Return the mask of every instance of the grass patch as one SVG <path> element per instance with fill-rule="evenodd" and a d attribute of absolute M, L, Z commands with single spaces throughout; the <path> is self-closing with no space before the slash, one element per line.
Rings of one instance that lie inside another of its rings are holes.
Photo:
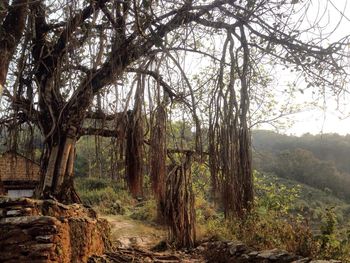
<path fill-rule="evenodd" d="M 117 183 L 109 179 L 91 178 L 77 178 L 75 181 L 76 188 L 81 199 L 83 204 L 91 206 L 95 208 L 100 212 L 104 214 L 124 214 L 128 212 L 129 207 L 135 204 L 135 201 L 127 191 L 119 187 L 118 187 Z"/>

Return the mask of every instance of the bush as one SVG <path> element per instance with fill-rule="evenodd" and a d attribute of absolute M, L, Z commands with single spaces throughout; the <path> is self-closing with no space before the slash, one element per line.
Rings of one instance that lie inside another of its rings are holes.
<path fill-rule="evenodd" d="M 107 214 L 123 214 L 127 211 L 127 206 L 133 205 L 134 201 L 128 192 L 117 187 L 115 182 L 111 180 L 106 179 L 92 178 L 77 178 L 76 182 L 76 187 L 81 199 L 83 204 L 95 207 L 101 212 Z"/>
<path fill-rule="evenodd" d="M 335 212 L 334 208 L 328 208 L 323 215 L 322 225 L 320 229 L 321 233 L 317 238 L 319 245 L 319 257 L 327 259 L 332 259 L 336 258 L 342 260 L 342 262 L 350 262 L 350 233 L 348 229 L 344 238 L 342 238 L 337 227 L 337 216 Z"/>
<path fill-rule="evenodd" d="M 80 191 L 88 191 L 104 189 L 108 187 L 111 187 L 115 189 L 117 188 L 117 183 L 111 180 L 112 179 L 101 178 L 97 178 L 93 177 L 89 178 L 83 177 L 77 177 L 75 180 L 75 184 L 79 192 Z"/>
<path fill-rule="evenodd" d="M 130 216 L 132 219 L 151 222 L 156 222 L 157 220 L 157 205 L 155 200 L 148 200 L 146 201 L 141 203 L 137 205 L 134 209 L 134 210 Z"/>
<path fill-rule="evenodd" d="M 207 218 L 205 226 L 207 235 L 216 239 L 235 240 L 239 240 L 250 246 L 260 249 L 265 249 L 280 248 L 303 256 L 329 259 L 327 258 L 339 259 L 343 262 L 350 262 L 350 232 L 349 230 L 345 238 L 340 238 L 337 228 L 337 220 L 336 211 L 333 209 L 327 210 L 324 214 L 324 209 L 320 208 L 317 212 L 317 217 L 324 219 L 321 228 L 321 235 L 317 237 L 314 236 L 308 224 L 307 220 L 300 215 L 290 212 L 299 210 L 293 205 L 296 199 L 299 195 L 300 187 L 287 187 L 283 184 L 277 183 L 269 178 L 269 180 L 256 173 L 255 178 L 256 198 L 254 202 L 254 208 L 246 215 L 244 219 L 238 219 L 229 221 L 224 219 L 224 215 L 217 217 Z M 307 203 L 302 205 L 307 208 Z"/>
<path fill-rule="evenodd" d="M 313 236 L 311 230 L 306 222 L 301 219 L 290 217 L 289 218 L 281 217 L 278 213 L 271 211 L 263 214 L 256 210 L 252 210 L 243 221 L 239 221 L 231 225 L 237 239 L 242 240 L 248 245 L 252 246 L 258 249 L 265 249 L 278 248 L 287 250 L 303 256 L 310 256 L 314 254 L 316 249 L 316 245 L 313 241 Z"/>

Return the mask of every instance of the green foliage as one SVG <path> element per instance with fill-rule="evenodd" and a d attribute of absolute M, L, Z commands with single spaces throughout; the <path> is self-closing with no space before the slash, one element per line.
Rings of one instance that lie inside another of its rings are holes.
<path fill-rule="evenodd" d="M 197 223 L 201 224 L 205 224 L 208 220 L 215 219 L 219 216 L 212 203 L 209 202 L 205 199 L 203 194 L 198 194 L 200 195 L 196 195 L 195 201 L 195 205 L 196 219 Z"/>
<path fill-rule="evenodd" d="M 253 246 L 260 249 L 265 249 L 278 247 L 302 255 L 308 256 L 312 254 L 315 249 L 315 245 L 312 241 L 312 235 L 311 230 L 308 226 L 307 222 L 299 215 L 293 217 L 290 213 L 294 208 L 294 203 L 300 193 L 300 186 L 296 185 L 292 187 L 288 187 L 280 182 L 272 180 L 266 176 L 255 172 L 254 177 L 256 195 L 254 209 L 241 221 L 236 221 L 230 224 L 236 239 L 242 240 L 249 245 Z"/>
<path fill-rule="evenodd" d="M 345 238 L 341 238 L 339 234 L 339 230 L 337 227 L 337 217 L 334 208 L 328 208 L 323 215 L 323 219 L 322 224 L 320 229 L 321 233 L 317 238 L 319 245 L 319 257 L 322 258 L 331 259 L 335 258 L 340 259 L 344 262 L 350 262 L 350 251 L 349 234 L 350 234 L 349 229 Z"/>
<path fill-rule="evenodd" d="M 80 191 L 81 190 L 88 191 L 99 190 L 112 186 L 112 187 L 117 184 L 116 183 L 111 181 L 111 180 L 103 178 L 93 178 L 95 177 L 87 178 L 83 178 L 77 177 L 75 181 L 76 185 Z"/>
<path fill-rule="evenodd" d="M 271 210 L 264 214 L 260 213 L 259 209 L 252 210 L 243 221 L 238 221 L 232 224 L 236 238 L 243 241 L 249 245 L 261 249 L 281 248 L 304 256 L 309 256 L 313 254 L 316 248 L 311 230 L 308 226 L 307 222 L 300 218 L 288 216 L 282 217 L 277 213 Z"/>
<path fill-rule="evenodd" d="M 258 174 L 255 170 L 254 175 L 254 183 L 256 195 L 255 198 L 255 207 L 261 212 L 268 212 L 273 211 L 282 215 L 286 214 L 292 209 L 292 205 L 299 196 L 301 187 L 300 185 L 296 185 L 289 187 L 281 183 L 276 180 L 268 180 L 268 177 L 262 174 Z"/>
<path fill-rule="evenodd" d="M 207 166 L 204 163 L 200 163 L 194 162 L 191 167 L 192 171 L 193 190 L 196 196 L 201 195 L 201 198 L 209 199 L 210 197 L 210 186 L 211 188 L 210 181 L 210 173 Z"/>
<path fill-rule="evenodd" d="M 116 186 L 116 182 L 107 179 L 91 178 L 80 178 L 78 177 L 75 181 L 76 188 L 83 203 L 97 208 L 101 212 L 105 214 L 122 214 L 126 213 L 127 207 L 133 204 L 133 200 L 129 193 L 125 190 L 121 189 Z"/>
<path fill-rule="evenodd" d="M 143 221 L 154 222 L 157 220 L 157 209 L 156 202 L 154 199 L 138 203 L 131 196 L 127 190 L 125 190 L 118 186 L 116 182 L 112 180 L 104 178 L 92 178 L 76 177 L 75 183 L 78 193 L 84 204 L 92 206 L 102 213 L 108 215 L 120 214 L 130 216 L 130 218 Z"/>
<path fill-rule="evenodd" d="M 157 205 L 155 200 L 148 200 L 146 201 L 141 203 L 134 207 L 132 212 L 130 215 L 131 218 L 137 220 L 145 221 L 150 222 L 156 222 L 157 220 Z"/>
<path fill-rule="evenodd" d="M 258 178 L 262 179 L 265 184 L 274 184 L 280 187 L 288 189 L 298 189 L 298 193 L 293 200 L 289 201 L 294 205 L 289 209 L 289 213 L 290 213 L 296 216 L 299 214 L 309 221 L 310 227 L 315 230 L 320 228 L 320 223 L 322 219 L 325 210 L 330 207 L 334 207 L 334 211 L 337 217 L 337 220 L 340 226 L 344 226 L 348 223 L 349 219 L 350 211 L 350 205 L 343 200 L 338 198 L 331 194 L 326 190 L 320 190 L 297 182 L 289 179 L 280 178 L 272 175 L 263 173 L 265 174 L 260 174 Z M 258 183 L 256 192 L 259 193 L 259 188 Z M 286 198 L 284 195 L 282 198 Z"/>
<path fill-rule="evenodd" d="M 317 237 L 309 224 L 308 219 L 301 215 L 299 209 L 301 198 L 307 196 L 311 197 L 321 195 L 320 203 L 326 200 L 317 190 L 311 191 L 311 188 L 296 184 L 289 181 L 283 180 L 267 175 L 263 175 L 255 172 L 254 177 L 256 195 L 254 207 L 250 213 L 242 220 L 229 221 L 225 220 L 222 213 L 215 217 L 209 217 L 205 222 L 206 235 L 218 239 L 242 240 L 247 245 L 260 249 L 267 249 L 278 248 L 293 252 L 300 255 L 318 258 L 328 258 L 339 259 L 343 262 L 349 262 L 349 235 L 341 235 L 340 230 L 337 225 L 337 217 L 336 209 L 325 209 L 326 205 L 323 203 L 319 211 L 320 215 L 318 221 L 323 218 L 322 225 L 315 225 L 321 229 L 321 234 Z M 304 205 L 308 204 L 304 200 Z"/>
<path fill-rule="evenodd" d="M 111 161 L 115 162 L 116 149 L 112 139 L 108 138 L 101 137 L 97 138 L 93 136 L 84 136 L 79 139 L 76 146 L 77 148 L 77 156 L 74 165 L 74 171 L 77 176 L 89 176 L 98 175 L 101 177 L 105 176 L 111 178 L 114 174 L 118 173 L 115 166 L 111 166 Z"/>
<path fill-rule="evenodd" d="M 236 237 L 233 229 L 229 223 L 229 222 L 225 220 L 223 214 L 219 214 L 221 215 L 215 218 L 211 218 L 206 221 L 205 229 L 206 231 L 205 235 L 209 237 L 218 240 L 236 240 Z"/>
<path fill-rule="evenodd" d="M 348 160 L 350 153 L 350 136 L 342 136 L 334 134 L 314 135 L 307 134 L 301 137 L 290 136 L 278 134 L 271 131 L 253 131 L 253 145 L 256 151 L 253 157 L 253 163 L 256 169 L 260 171 L 273 173 L 280 177 L 295 180 L 327 192 L 338 197 L 346 200 L 350 200 L 350 167 Z"/>

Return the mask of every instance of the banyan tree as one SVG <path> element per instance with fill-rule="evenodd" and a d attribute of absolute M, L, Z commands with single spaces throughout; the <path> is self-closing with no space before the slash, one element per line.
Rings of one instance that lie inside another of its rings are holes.
<path fill-rule="evenodd" d="M 170 171 L 168 148 L 176 148 L 174 152 L 192 152 L 195 160 L 209 163 L 212 181 L 212 196 L 224 209 L 227 216 L 242 216 L 252 206 L 253 194 L 250 135 L 252 103 L 265 89 L 268 83 L 262 83 L 264 63 L 271 68 L 276 64 L 293 67 L 304 80 L 322 91 L 329 87 L 337 94 L 343 90 L 346 62 L 343 47 L 348 44 L 348 38 L 343 38 L 332 44 L 327 43 L 314 34 L 320 28 L 306 24 L 305 15 L 312 1 L 220 0 L 199 1 L 187 0 L 176 1 L 156 0 L 54 0 L 4 0 L 0 4 L 0 86 L 2 90 L 1 107 L 7 111 L 1 113 L 1 126 L 9 130 L 28 125 L 40 131 L 42 137 L 41 166 L 42 178 L 37 193 L 41 197 L 52 196 L 63 202 L 78 202 L 79 198 L 74 189 L 73 176 L 77 140 L 82 136 L 92 135 L 117 138 L 119 147 L 125 154 L 126 173 L 129 189 L 135 197 L 142 196 L 146 152 L 145 145 L 149 148 L 149 173 L 152 177 L 152 187 L 159 204 L 159 209 L 172 217 L 177 216 L 172 205 L 165 204 L 167 189 L 167 175 Z M 191 149 L 182 149 L 180 144 L 169 145 L 167 138 L 168 113 L 173 111 L 173 116 L 180 111 L 193 128 L 196 143 L 187 145 Z M 179 168 L 174 172 L 181 182 L 188 171 Z M 191 243 L 192 239 L 184 239 L 183 243 Z"/>

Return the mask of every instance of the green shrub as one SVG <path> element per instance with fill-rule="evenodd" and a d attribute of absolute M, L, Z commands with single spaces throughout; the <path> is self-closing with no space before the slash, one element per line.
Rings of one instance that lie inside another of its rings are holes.
<path fill-rule="evenodd" d="M 206 234 L 217 239 L 239 240 L 250 246 L 260 249 L 267 249 L 278 248 L 293 252 L 299 255 L 320 258 L 328 258 L 339 259 L 343 262 L 349 262 L 350 248 L 350 231 L 346 234 L 347 238 L 340 238 L 337 228 L 337 210 L 332 209 L 328 210 L 324 214 L 324 208 L 321 207 L 313 211 L 316 218 L 324 218 L 321 228 L 321 236 L 315 237 L 308 225 L 308 221 L 303 216 L 295 213 L 302 208 L 311 212 L 307 203 L 301 202 L 296 207 L 295 202 L 300 193 L 300 186 L 288 187 L 269 178 L 267 179 L 256 173 L 255 176 L 255 187 L 257 192 L 253 209 L 242 219 L 237 219 L 229 221 L 224 219 L 223 215 L 219 213 L 222 216 L 209 218 L 205 222 Z M 206 202 L 200 202 L 199 207 L 203 206 Z"/>
<path fill-rule="evenodd" d="M 317 238 L 319 245 L 319 254 L 318 252 L 320 258 L 330 259 L 334 259 L 334 258 L 342 260 L 342 262 L 350 262 L 350 233 L 348 229 L 345 237 L 342 238 L 340 232 L 337 227 L 337 216 L 334 207 L 327 209 L 323 215 L 322 226 L 320 227 L 321 233 Z"/>
<path fill-rule="evenodd" d="M 278 248 L 293 252 L 300 255 L 307 256 L 313 255 L 316 248 L 311 231 L 306 222 L 301 219 L 290 217 L 282 217 L 277 213 L 273 211 L 268 211 L 268 213 L 261 213 L 257 210 L 252 210 L 244 220 L 235 222 L 231 226 L 234 230 L 235 235 L 237 239 L 242 240 L 248 245 L 261 249 L 265 249 Z"/>
<path fill-rule="evenodd" d="M 130 216 L 132 219 L 151 222 L 156 222 L 157 220 L 157 205 L 155 200 L 148 200 L 138 204 L 138 205 L 133 208 L 133 211 Z"/>
<path fill-rule="evenodd" d="M 119 188 L 115 185 L 116 183 L 111 180 L 106 179 L 92 178 L 78 178 L 75 183 L 76 183 L 76 187 L 80 197 L 83 203 L 97 208 L 101 212 L 107 214 L 125 214 L 127 210 L 127 207 L 133 205 L 134 201 L 128 192 Z"/>
<path fill-rule="evenodd" d="M 116 182 L 106 178 L 98 178 L 92 177 L 88 178 L 84 177 L 77 177 L 75 180 L 75 184 L 79 192 L 80 191 L 87 191 L 104 189 L 108 187 L 113 187 L 111 188 L 117 189 L 117 184 Z"/>
<path fill-rule="evenodd" d="M 205 227 L 206 229 L 206 236 L 216 240 L 235 240 L 236 238 L 233 228 L 230 226 L 229 222 L 224 219 L 223 215 L 219 216 L 221 217 L 214 218 L 210 218 L 208 221 L 207 219 Z"/>

